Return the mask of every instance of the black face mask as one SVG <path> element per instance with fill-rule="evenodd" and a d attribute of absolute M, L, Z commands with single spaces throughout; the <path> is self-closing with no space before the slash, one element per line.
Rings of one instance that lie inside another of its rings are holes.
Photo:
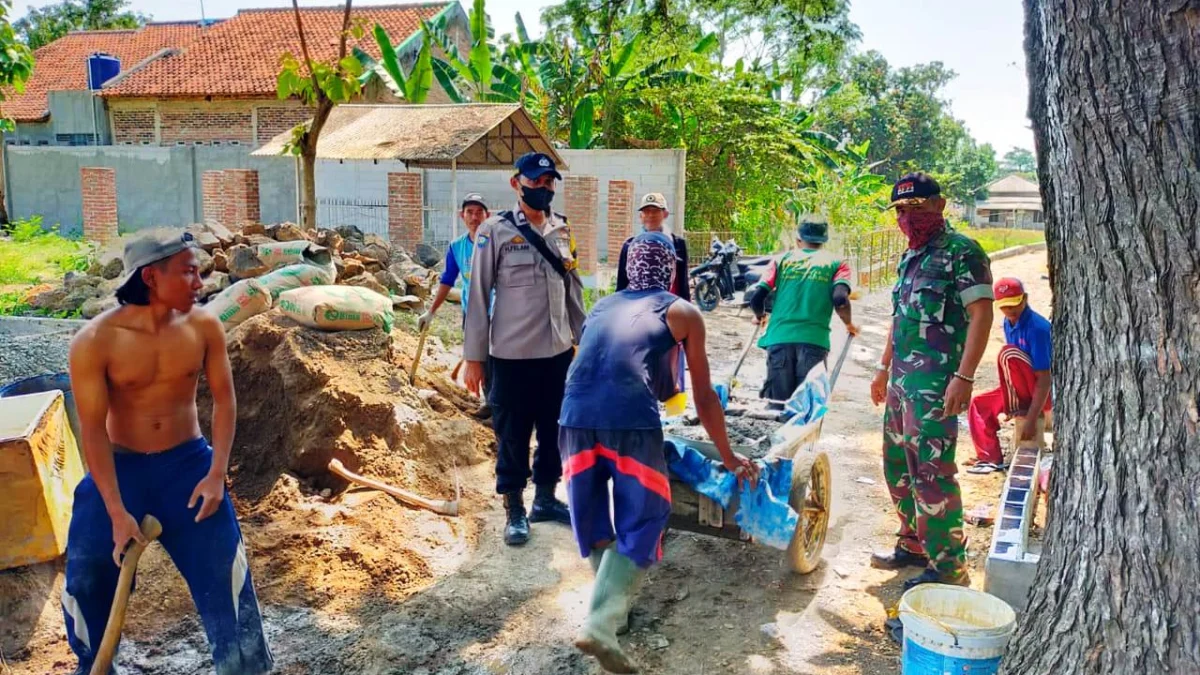
<path fill-rule="evenodd" d="M 521 186 L 521 197 L 523 202 L 531 208 L 540 211 L 548 211 L 555 194 L 554 190 L 544 187 L 531 188 L 526 186 Z"/>

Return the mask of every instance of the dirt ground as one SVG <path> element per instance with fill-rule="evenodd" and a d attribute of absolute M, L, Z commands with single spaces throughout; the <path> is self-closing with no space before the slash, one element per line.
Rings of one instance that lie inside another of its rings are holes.
<path fill-rule="evenodd" d="M 593 578 L 565 526 L 537 523 L 529 546 L 507 550 L 498 537 L 504 516 L 491 492 L 491 461 L 484 461 L 461 469 L 464 491 L 463 515 L 453 519 L 407 508 L 378 492 L 360 490 L 323 497 L 321 481 L 282 472 L 257 500 L 235 496 L 279 674 L 336 673 L 439 675 L 583 675 L 603 672 L 570 645 L 583 621 Z M 899 651 L 881 629 L 888 608 L 898 602 L 903 574 L 870 569 L 869 552 L 890 547 L 895 520 L 883 483 L 879 454 L 882 410 L 869 402 L 868 385 L 887 331 L 890 296 L 878 291 L 855 302 L 855 319 L 862 329 L 839 378 L 819 446 L 832 460 L 835 499 L 823 564 L 809 576 L 797 576 L 783 568 L 781 551 L 680 532 L 667 536 L 664 563 L 653 569 L 635 607 L 631 632 L 624 640 L 649 674 L 690 675 L 705 673 L 880 675 L 898 672 Z M 153 547 L 143 560 L 119 661 L 132 675 L 189 675 L 212 672 L 205 641 L 184 586 L 161 549 Z M 68 673 L 75 664 L 63 638 L 59 603 L 61 563 L 0 572 L 0 649 L 11 673 Z M 730 370 L 751 330 L 748 313 L 724 307 L 709 315 L 710 354 L 717 380 Z M 1036 309 L 1049 313 L 1050 298 L 1043 251 L 994 263 L 993 274 L 1024 279 Z M 960 474 L 966 508 L 995 504 L 1003 477 Z M 974 587 L 982 588 L 982 567 L 992 529 L 967 526 Z M 1003 338 L 998 316 L 976 391 L 996 386 L 994 359 Z M 751 396 L 765 373 L 764 352 L 753 349 L 738 378 Z M 411 335 L 400 335 L 393 348 L 403 366 L 416 346 Z M 447 372 L 456 357 L 435 351 L 429 367 Z M 973 454 L 964 422 L 959 448 L 960 462 Z M 446 482 L 416 478 L 412 484 L 444 490 Z M 432 388 L 459 406 L 444 383 Z M 835 356 L 845 335 L 834 329 Z M 388 471 L 378 457 L 369 467 Z"/>

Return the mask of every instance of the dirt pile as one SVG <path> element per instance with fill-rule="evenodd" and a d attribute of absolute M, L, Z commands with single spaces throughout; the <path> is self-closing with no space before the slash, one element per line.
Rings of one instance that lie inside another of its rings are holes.
<path fill-rule="evenodd" d="M 270 494 L 281 474 L 288 472 L 320 489 L 342 490 L 346 483 L 326 472 L 329 461 L 336 458 L 351 470 L 428 496 L 452 494 L 454 470 L 486 460 L 486 444 L 479 444 L 481 427 L 464 413 L 475 406 L 467 397 L 437 391 L 413 386 L 392 337 L 380 330 L 326 332 L 303 328 L 274 311 L 250 319 L 230 333 L 228 348 L 238 399 L 238 431 L 232 462 L 233 490 L 243 499 L 256 502 Z M 204 396 L 201 408 L 212 405 Z"/>

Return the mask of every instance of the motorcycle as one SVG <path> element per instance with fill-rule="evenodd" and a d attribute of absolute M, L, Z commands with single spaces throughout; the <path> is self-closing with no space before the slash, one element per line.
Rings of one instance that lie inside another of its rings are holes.
<path fill-rule="evenodd" d="M 717 307 L 722 300 L 733 301 L 734 293 L 745 290 L 757 283 L 765 272 L 771 260 L 770 256 L 761 256 L 741 259 L 741 249 L 733 239 L 723 243 L 714 237 L 709 250 L 709 259 L 689 272 L 689 276 L 693 285 L 693 299 L 702 311 L 711 311 Z"/>

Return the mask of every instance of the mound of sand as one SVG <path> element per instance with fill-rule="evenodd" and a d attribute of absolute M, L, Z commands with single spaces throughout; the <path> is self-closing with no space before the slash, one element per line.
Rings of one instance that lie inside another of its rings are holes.
<path fill-rule="evenodd" d="M 274 311 L 251 319 L 230 334 L 228 348 L 238 401 L 237 435 L 231 461 L 233 489 L 240 499 L 255 502 L 268 496 L 285 471 L 318 488 L 345 489 L 346 483 L 326 471 L 330 459 L 339 459 L 348 469 L 428 496 L 453 494 L 453 466 L 464 467 L 487 459 L 478 439 L 480 427 L 463 412 L 475 406 L 467 397 L 455 395 L 447 383 L 440 387 L 445 393 L 413 387 L 391 336 L 379 330 L 324 332 L 302 327 Z M 201 419 L 208 422 L 211 403 L 202 395 Z"/>

